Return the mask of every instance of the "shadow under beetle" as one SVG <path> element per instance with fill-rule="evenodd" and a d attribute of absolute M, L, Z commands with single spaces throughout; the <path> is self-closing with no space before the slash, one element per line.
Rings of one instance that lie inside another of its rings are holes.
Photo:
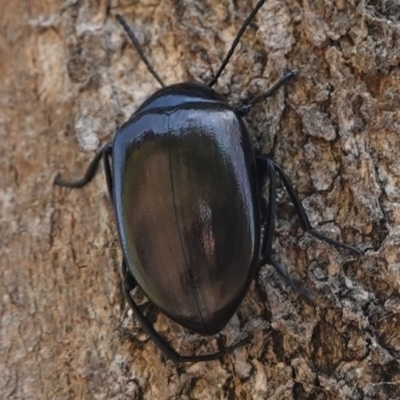
<path fill-rule="evenodd" d="M 157 333 L 129 293 L 138 285 L 155 305 L 170 318 L 189 330 L 206 335 L 215 334 L 223 328 L 234 314 L 247 292 L 252 279 L 257 279 L 260 267 L 266 263 L 272 264 L 287 282 L 294 285 L 287 273 L 272 257 L 272 244 L 274 231 L 276 204 L 276 175 L 280 178 L 288 192 L 305 231 L 333 245 L 360 254 L 358 249 L 335 241 L 314 230 L 294 189 L 284 172 L 274 161 L 264 156 L 255 156 L 250 142 L 249 135 L 242 119 L 254 105 L 270 96 L 294 75 L 287 72 L 272 88 L 235 108 L 212 88 L 227 64 L 244 31 L 265 1 L 261 0 L 245 20 L 219 70 L 208 85 L 194 82 L 189 82 L 166 86 L 150 64 L 135 36 L 121 16 L 116 16 L 135 46 L 146 66 L 162 87 L 145 101 L 126 123 L 118 130 L 113 141 L 105 145 L 91 162 L 85 175 L 80 181 L 68 182 L 57 176 L 55 185 L 76 188 L 82 187 L 91 181 L 97 170 L 99 162 L 103 160 L 108 189 L 114 208 L 123 254 L 123 292 L 133 311 L 146 332 L 167 357 L 176 362 L 191 362 L 213 360 L 249 342 L 248 338 L 213 354 L 187 356 L 180 355 Z M 261 186 L 267 180 L 269 184 L 268 206 L 261 200 Z M 261 238 L 261 224 L 265 230 Z"/>

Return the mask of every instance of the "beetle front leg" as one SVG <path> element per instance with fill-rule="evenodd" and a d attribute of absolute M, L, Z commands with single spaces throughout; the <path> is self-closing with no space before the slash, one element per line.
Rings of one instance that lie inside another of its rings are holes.
<path fill-rule="evenodd" d="M 102 159 L 104 160 L 106 156 L 108 157 L 111 152 L 112 148 L 112 143 L 110 142 L 103 147 L 95 156 L 90 163 L 84 177 L 78 180 L 74 181 L 67 181 L 63 179 L 58 175 L 54 180 L 54 184 L 58 186 L 73 188 L 80 188 L 91 182 L 95 175 L 97 171 L 99 163 Z M 106 174 L 107 184 L 109 184 L 109 179 L 107 176 L 107 169 Z M 110 174 L 111 177 L 111 171 Z"/>
<path fill-rule="evenodd" d="M 264 93 L 262 93 L 250 100 L 245 100 L 242 105 L 236 108 L 236 112 L 242 117 L 248 114 L 253 106 L 258 103 L 266 99 L 276 93 L 278 89 L 294 76 L 294 72 L 288 71 L 285 75 L 280 78 L 273 86 Z"/>
<path fill-rule="evenodd" d="M 124 295 L 137 319 L 138 319 L 143 329 L 146 333 L 164 354 L 168 358 L 176 363 L 181 362 L 192 362 L 209 361 L 217 359 L 238 348 L 249 343 L 250 339 L 248 337 L 218 352 L 204 355 L 184 356 L 176 352 L 159 333 L 155 330 L 153 326 L 144 315 L 129 293 L 137 286 L 136 281 L 128 269 L 124 259 L 122 264 L 123 278 L 123 291 Z"/>

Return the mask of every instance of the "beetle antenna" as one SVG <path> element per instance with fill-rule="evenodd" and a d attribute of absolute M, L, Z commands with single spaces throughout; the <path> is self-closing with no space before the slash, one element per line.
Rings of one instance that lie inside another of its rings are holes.
<path fill-rule="evenodd" d="M 247 27 L 251 22 L 258 11 L 262 6 L 266 0 L 260 0 L 248 16 L 239 30 L 232 44 L 230 49 L 224 59 L 218 71 L 214 77 L 208 85 L 211 88 L 216 82 L 228 63 L 243 34 Z"/>
<path fill-rule="evenodd" d="M 117 14 L 116 18 L 123 28 L 128 35 L 140 56 L 142 60 L 145 64 L 148 70 L 159 83 L 162 87 L 166 87 L 164 83 L 160 77 L 154 69 L 149 61 L 145 55 L 143 50 L 139 42 L 134 33 L 125 20 L 121 15 Z"/>

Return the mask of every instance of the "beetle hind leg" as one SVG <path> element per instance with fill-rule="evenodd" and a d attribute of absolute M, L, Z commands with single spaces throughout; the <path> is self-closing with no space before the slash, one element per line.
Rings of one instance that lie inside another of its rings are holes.
<path fill-rule="evenodd" d="M 143 329 L 167 358 L 171 359 L 174 363 L 183 362 L 194 362 L 215 360 L 236 349 L 249 343 L 251 338 L 247 337 L 232 345 L 220 351 L 211 354 L 187 356 L 181 355 L 174 350 L 165 339 L 163 339 L 150 322 L 144 315 L 130 294 L 130 293 L 138 284 L 128 269 L 124 259 L 122 263 L 123 281 L 123 291 L 124 295 L 137 319 L 138 319 Z"/>

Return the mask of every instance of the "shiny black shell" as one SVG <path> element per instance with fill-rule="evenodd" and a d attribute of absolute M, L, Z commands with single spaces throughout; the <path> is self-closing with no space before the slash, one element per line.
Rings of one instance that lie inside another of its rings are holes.
<path fill-rule="evenodd" d="M 117 133 L 114 139 L 112 157 L 113 193 L 118 229 L 126 262 L 134 278 L 151 301 L 167 315 L 184 327 L 201 334 L 213 334 L 219 332 L 233 315 L 246 293 L 257 268 L 259 259 L 260 225 L 258 185 L 254 156 L 247 130 L 241 118 L 222 96 L 206 86 L 198 83 L 182 83 L 161 89 L 149 98 Z"/>

